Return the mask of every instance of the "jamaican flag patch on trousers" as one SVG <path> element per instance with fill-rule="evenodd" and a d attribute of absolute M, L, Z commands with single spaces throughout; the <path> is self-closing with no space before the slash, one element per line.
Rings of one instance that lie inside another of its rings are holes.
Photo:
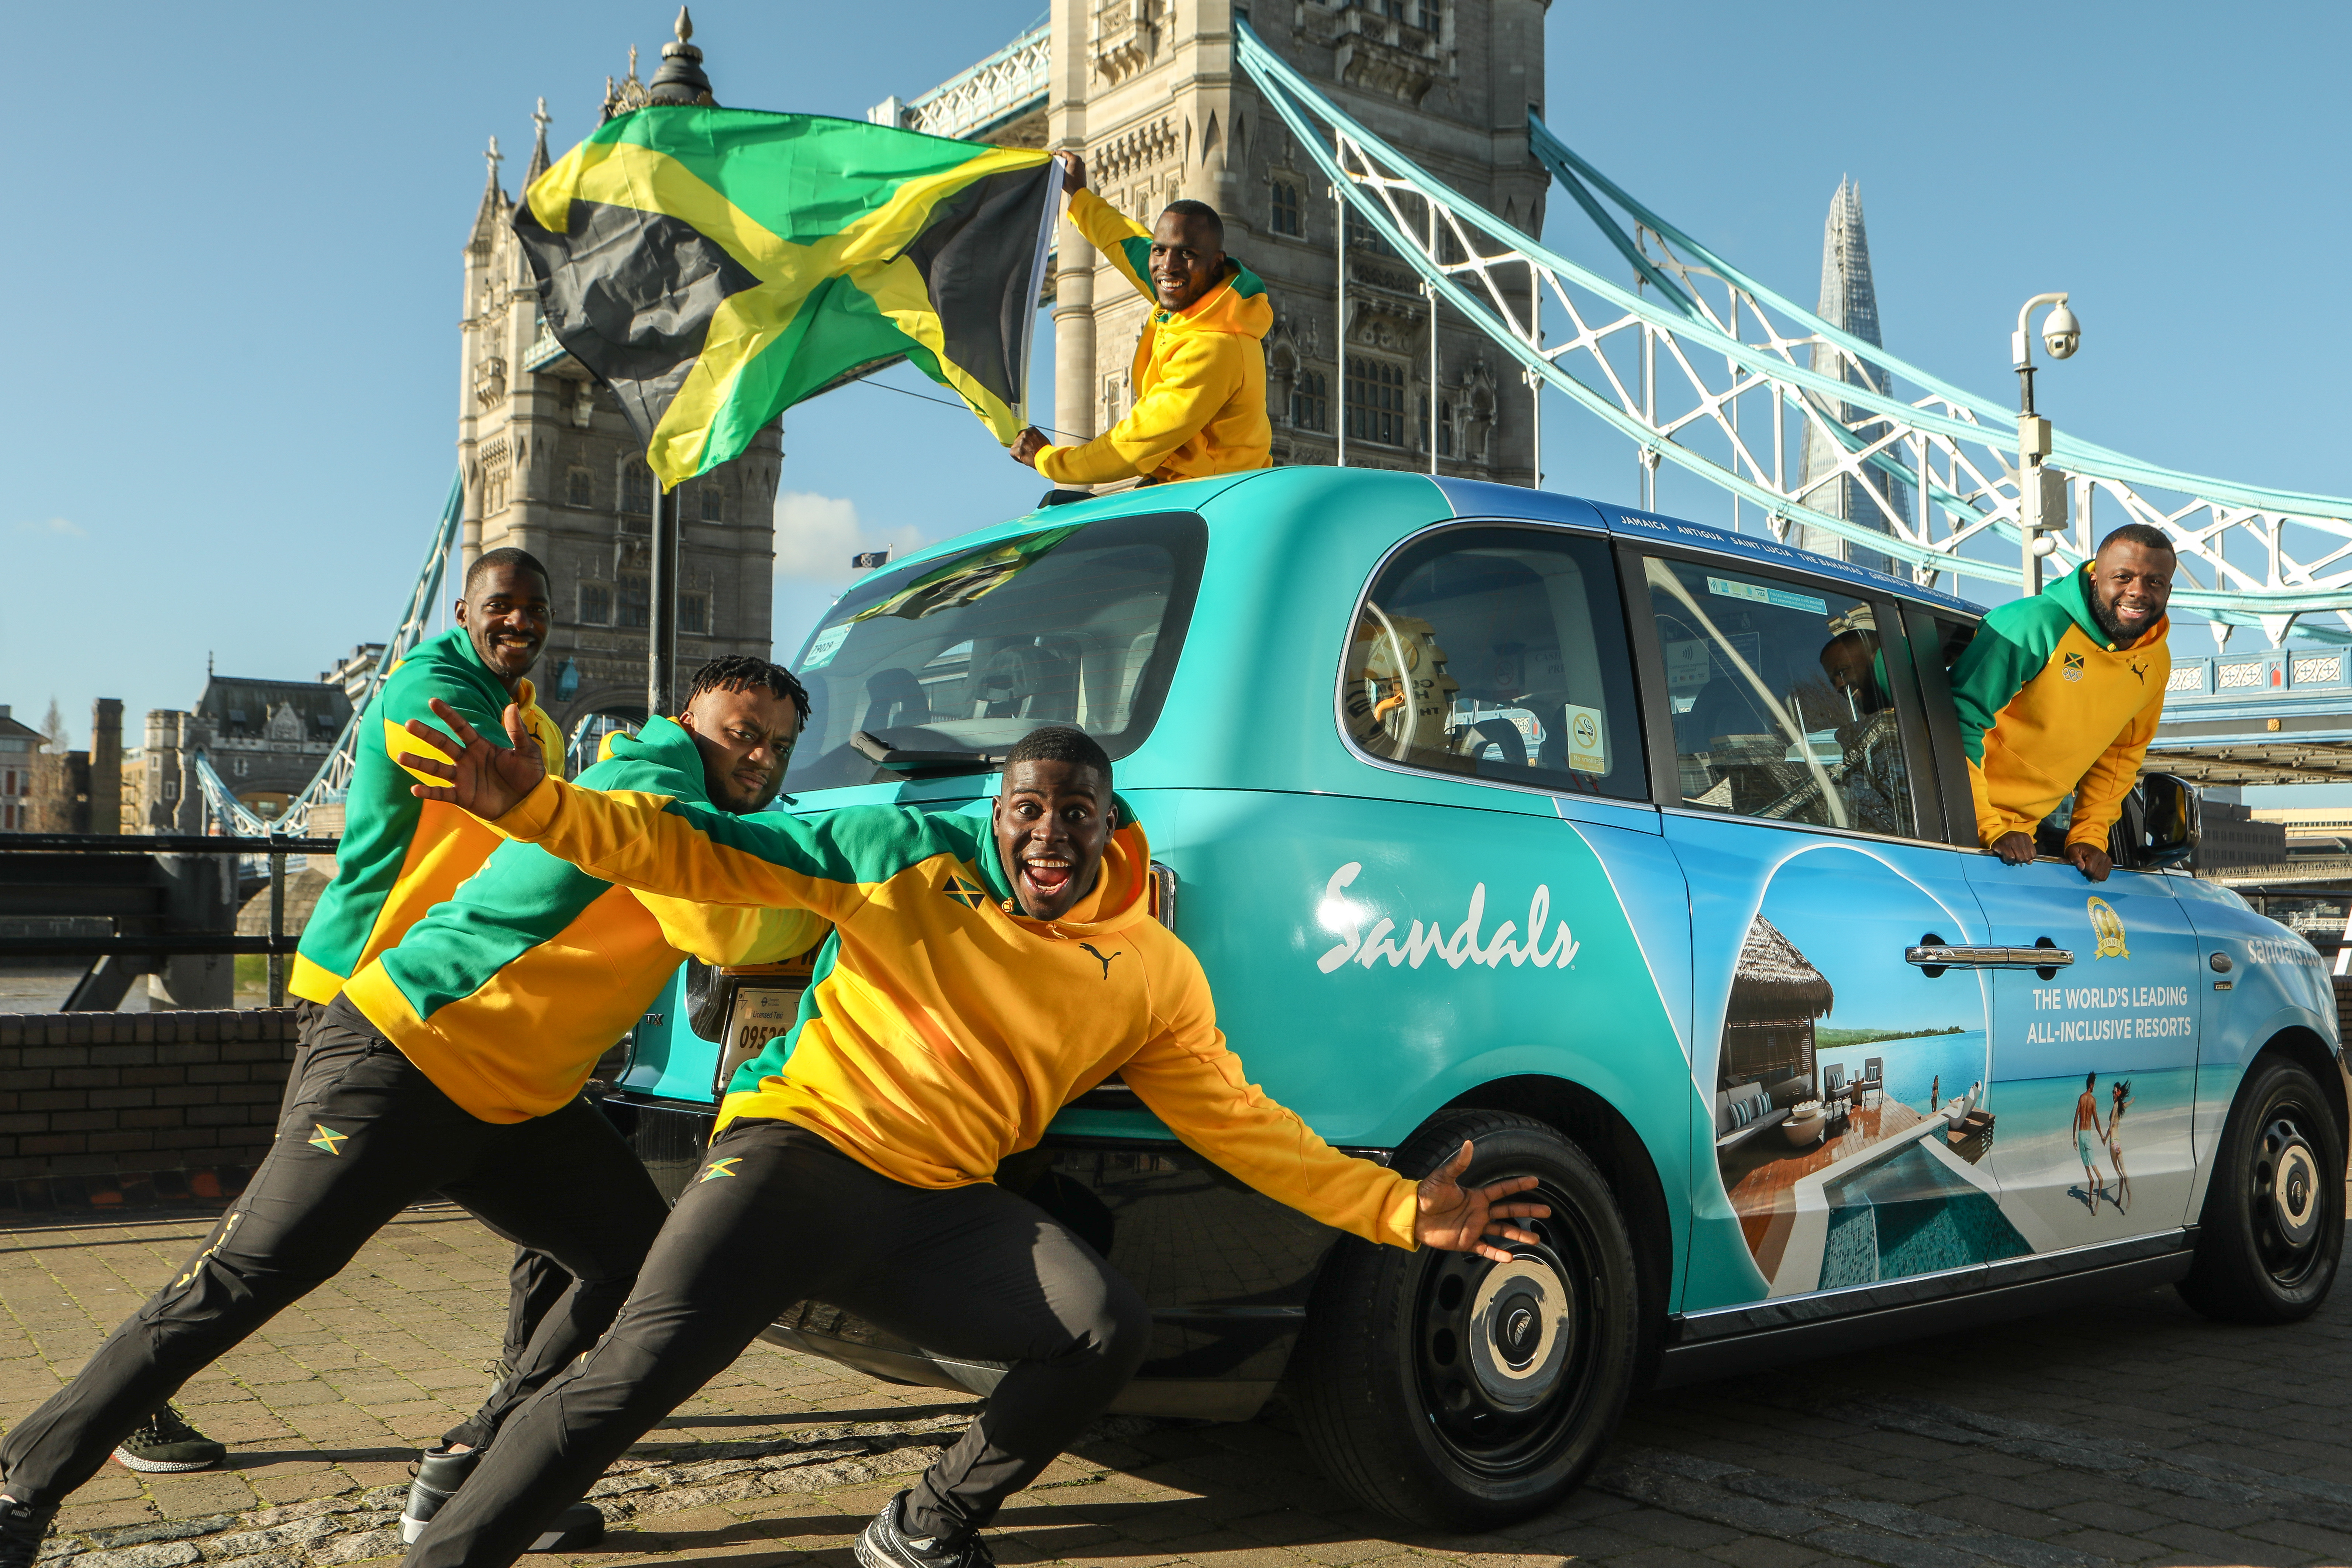
<path fill-rule="evenodd" d="M 1004 445 L 1015 437 L 1059 170 L 1046 153 L 959 142 L 845 120 L 698 106 L 649 106 L 607 122 L 530 184 L 513 220 L 539 281 L 543 315 L 556 340 L 617 394 L 666 489 L 740 455 L 761 426 L 794 404 L 904 357 L 961 397 Z"/>

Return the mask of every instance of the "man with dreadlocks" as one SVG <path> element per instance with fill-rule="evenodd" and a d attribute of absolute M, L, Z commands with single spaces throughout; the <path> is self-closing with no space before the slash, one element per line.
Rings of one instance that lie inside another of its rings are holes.
<path fill-rule="evenodd" d="M 667 1210 L 620 1135 L 580 1095 L 595 1061 L 641 1016 L 688 952 L 718 965 L 780 961 L 813 946 L 825 924 L 807 910 L 716 907 L 632 891 L 584 873 L 530 843 L 502 843 L 462 885 L 351 975 L 310 1030 L 270 1153 L 187 1268 L 113 1332 L 73 1379 L 0 1440 L 0 1568 L 30 1565 L 59 1502 L 93 1474 L 120 1439 L 188 1379 L 338 1270 L 400 1210 L 438 1190 L 507 1238 L 550 1254 L 578 1281 L 542 1324 L 527 1357 L 472 1420 L 424 1457 L 403 1521 L 411 1539 L 473 1468 L 506 1416 L 596 1342 L 627 1296 Z M 657 718 L 580 776 L 579 786 L 668 797 L 727 814 L 755 814 L 772 800 L 808 710 L 805 692 L 791 673 L 758 658 L 732 657 L 705 664 L 677 720 Z M 546 1549 L 577 1550 L 602 1535 L 594 1509 L 578 1504 L 546 1533 Z M 526 741 L 520 701 L 506 711 Z"/>

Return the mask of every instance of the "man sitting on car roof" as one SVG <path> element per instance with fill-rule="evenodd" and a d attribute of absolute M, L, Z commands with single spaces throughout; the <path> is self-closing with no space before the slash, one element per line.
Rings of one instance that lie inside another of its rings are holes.
<path fill-rule="evenodd" d="M 866 1528 L 855 1549 L 862 1568 L 986 1568 L 981 1528 L 1105 1409 L 1144 1357 L 1150 1317 L 1133 1288 L 1074 1233 L 992 1180 L 1004 1158 L 1037 1143 L 1055 1113 L 1115 1072 L 1182 1141 L 1262 1192 L 1371 1242 L 1510 1256 L 1492 1238 L 1535 1239 L 1506 1220 L 1548 1215 L 1544 1204 L 1503 1201 L 1537 1184 L 1534 1175 L 1464 1187 L 1471 1145 L 1422 1183 L 1336 1150 L 1250 1083 L 1223 1039 L 1199 961 L 1149 910 L 1150 846 L 1112 785 L 1110 759 L 1083 730 L 1045 726 L 1014 743 L 991 816 L 880 805 L 834 811 L 818 819 L 730 817 L 691 800 L 577 789 L 483 739 L 450 710 L 458 742 L 415 726 L 454 762 L 425 766 L 452 783 L 420 794 L 462 806 L 603 879 L 695 900 L 808 909 L 834 921 L 796 1026 L 736 1073 L 700 1171 L 686 1188 L 614 1326 L 600 1344 L 508 1424 L 468 1485 L 436 1518 L 409 1556 L 409 1568 L 498 1568 L 635 1440 L 724 1367 L 792 1300 L 824 1300 L 943 1353 L 1013 1363 L 970 1429 Z"/>
<path fill-rule="evenodd" d="M 1991 611 L 1950 672 L 1981 844 L 2012 865 L 2029 864 L 2036 856 L 2034 830 L 2071 792 L 2075 797 L 2063 855 L 2092 882 L 2106 880 L 2112 866 L 2105 846 L 2125 796 L 2136 781 L 2160 716 L 2169 672 L 2167 606 L 2178 559 L 2164 533 L 2146 524 L 2126 524 L 2105 536 L 2092 561 L 2048 585 L 2038 597 L 2016 599 Z"/>
<path fill-rule="evenodd" d="M 1099 484 L 1140 477 L 1148 483 L 1257 469 L 1270 466 L 1271 428 L 1266 408 L 1264 339 L 1274 319 L 1264 281 L 1223 251 L 1223 223 L 1212 206 L 1192 199 L 1171 202 L 1149 233 L 1087 189 L 1084 161 L 1076 153 L 1066 153 L 1063 180 L 1070 221 L 1155 308 L 1147 317 L 1131 369 L 1136 404 L 1110 431 L 1081 445 L 1054 446 L 1034 426 L 1021 432 L 1012 457 L 1060 484 Z"/>

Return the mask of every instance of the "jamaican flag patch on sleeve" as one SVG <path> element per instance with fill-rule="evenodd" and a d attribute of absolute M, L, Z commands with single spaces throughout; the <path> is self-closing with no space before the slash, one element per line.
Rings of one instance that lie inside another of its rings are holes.
<path fill-rule="evenodd" d="M 1059 170 L 1044 151 L 998 148 L 838 119 L 688 105 L 647 107 L 608 121 L 530 184 L 514 225 L 539 280 L 543 316 L 558 342 L 614 391 L 646 444 L 649 465 L 667 489 L 740 455 L 761 426 L 800 401 L 903 358 L 959 395 L 1006 446 L 1015 436 Z"/>

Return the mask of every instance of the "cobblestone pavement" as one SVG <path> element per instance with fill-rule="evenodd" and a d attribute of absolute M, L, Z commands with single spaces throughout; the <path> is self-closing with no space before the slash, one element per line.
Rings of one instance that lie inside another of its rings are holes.
<path fill-rule="evenodd" d="M 1533 1568 L 1580 1560 L 1622 1568 L 1786 1568 L 1857 1561 L 1915 1568 L 2063 1568 L 2075 1564 L 2352 1564 L 2352 1415 L 2347 1415 L 2352 1291 L 2308 1323 L 2280 1331 L 2207 1326 L 2164 1289 L 2097 1308 L 1642 1398 L 1595 1481 L 1551 1514 L 1490 1537 L 1428 1536 L 1355 1509 L 1319 1477 L 1278 1409 L 1249 1426 L 1191 1426 L 1113 1418 L 1003 1512 L 995 1539 L 1000 1561 L 1128 1568 L 1423 1568 L 1418 1558 L 1486 1568 Z M 53 1568 L 312 1568 L 396 1553 L 394 1517 L 410 1458 L 477 1400 L 502 1318 L 507 1248 L 461 1213 L 429 1208 L 404 1215 L 342 1274 L 188 1386 L 181 1403 L 202 1428 L 233 1446 L 231 1469 L 181 1477 L 141 1477 L 112 1464 L 69 1502 L 48 1552 Z M 851 1568 L 854 1533 L 972 1408 L 962 1399 L 877 1383 L 761 1344 L 624 1460 L 597 1489 L 614 1528 L 583 1568 L 648 1563 Z M 49 1226 L 0 1234 L 0 1423 L 21 1418 L 194 1247 L 208 1222 L 168 1219 Z"/>

